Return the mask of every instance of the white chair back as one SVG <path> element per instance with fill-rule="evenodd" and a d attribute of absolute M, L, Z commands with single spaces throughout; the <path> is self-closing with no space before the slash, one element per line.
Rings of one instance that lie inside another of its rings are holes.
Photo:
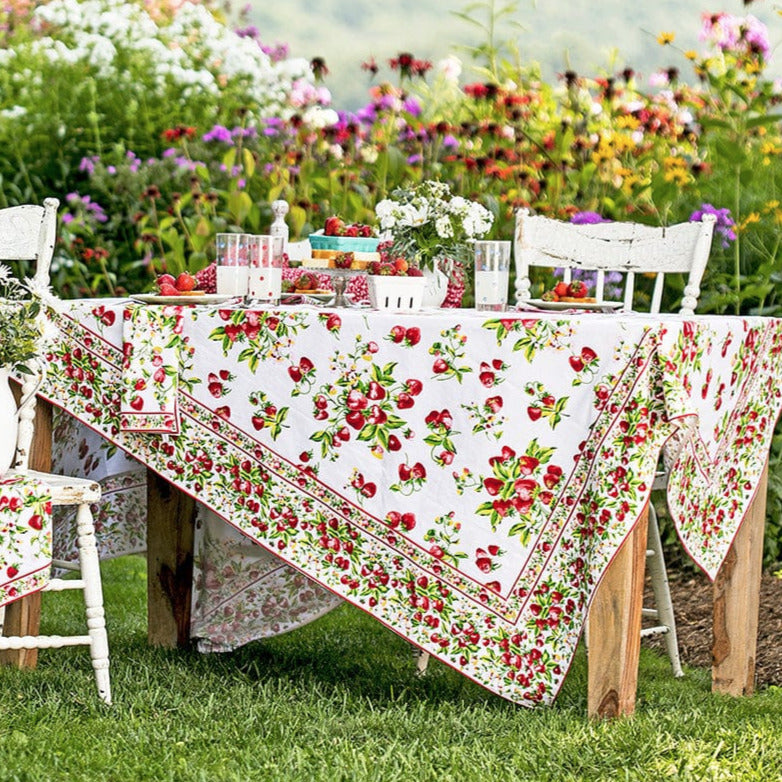
<path fill-rule="evenodd" d="M 521 302 L 529 299 L 531 294 L 530 267 L 563 268 L 565 282 L 570 282 L 573 268 L 596 271 L 595 296 L 598 302 L 606 301 L 606 274 L 617 271 L 623 275 L 623 301 L 625 309 L 634 309 L 636 275 L 655 275 L 655 282 L 650 298 L 649 312 L 660 312 L 665 273 L 681 273 L 687 277 L 680 308 L 681 314 L 693 314 L 700 294 L 700 283 L 709 257 L 715 222 L 714 215 L 705 215 L 701 222 L 681 223 L 666 227 L 655 227 L 631 222 L 610 222 L 590 224 L 573 224 L 541 216 L 533 216 L 526 208 L 517 212 L 514 249 L 516 269 L 516 301 Z"/>
<path fill-rule="evenodd" d="M 46 198 L 42 206 L 36 205 L 21 205 L 0 209 L 0 261 L 32 261 L 35 269 L 33 278 L 37 289 L 48 286 L 50 277 L 50 269 L 56 240 L 58 199 L 54 198 Z"/>

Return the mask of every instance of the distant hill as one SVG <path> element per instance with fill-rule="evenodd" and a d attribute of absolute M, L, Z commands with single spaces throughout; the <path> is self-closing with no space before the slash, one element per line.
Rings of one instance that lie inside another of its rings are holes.
<path fill-rule="evenodd" d="M 628 65 L 645 76 L 658 69 L 676 65 L 688 76 L 687 63 L 676 50 L 662 48 L 654 39 L 662 31 L 676 32 L 675 46 L 682 49 L 697 48 L 702 12 L 726 11 L 740 16 L 750 12 L 768 24 L 772 45 L 782 39 L 782 20 L 777 14 L 772 0 L 758 0 L 747 8 L 738 0 L 691 0 L 537 0 L 517 0 L 516 11 L 495 34 L 498 41 L 513 39 L 525 61 L 539 62 L 547 80 L 569 67 L 588 74 L 620 70 Z M 355 108 L 366 102 L 369 80 L 360 63 L 374 57 L 388 78 L 387 59 L 407 50 L 417 57 L 435 61 L 455 52 L 464 62 L 466 77 L 470 80 L 468 55 L 455 49 L 459 45 L 479 45 L 487 40 L 481 31 L 452 14 L 468 7 L 462 0 L 317 0 L 284 0 L 274 3 L 264 0 L 251 0 L 250 19 L 259 27 L 264 43 L 289 43 L 293 55 L 308 58 L 323 56 L 331 70 L 325 84 L 331 89 L 337 108 Z M 491 0 L 471 4 L 476 19 L 485 21 Z M 496 0 L 495 6 L 513 5 L 513 0 Z M 782 62 L 775 65 L 782 74 Z"/>

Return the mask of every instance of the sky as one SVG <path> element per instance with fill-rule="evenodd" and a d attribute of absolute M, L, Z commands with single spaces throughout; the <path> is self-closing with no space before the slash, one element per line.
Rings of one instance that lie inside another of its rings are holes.
<path fill-rule="evenodd" d="M 393 78 L 386 63 L 402 50 L 412 52 L 416 57 L 435 61 L 456 53 L 464 64 L 463 81 L 480 81 L 480 75 L 470 70 L 474 62 L 463 46 L 483 44 L 489 37 L 478 25 L 465 22 L 454 14 L 468 6 L 459 0 L 326 0 L 284 0 L 275 4 L 265 0 L 251 0 L 250 20 L 258 27 L 265 43 L 287 42 L 293 56 L 325 58 L 330 72 L 324 84 L 332 91 L 336 108 L 356 108 L 366 102 L 369 79 L 360 64 L 373 56 L 382 69 L 377 78 Z M 627 65 L 647 76 L 654 70 L 675 65 L 686 73 L 687 61 L 673 48 L 664 51 L 655 38 L 662 30 L 676 33 L 674 46 L 681 49 L 697 48 L 702 12 L 724 11 L 741 16 L 751 12 L 769 25 L 772 44 L 782 40 L 782 21 L 772 0 L 757 0 L 746 8 L 740 0 L 558 0 L 497 0 L 496 6 L 513 5 L 516 12 L 502 20 L 495 31 L 495 42 L 514 40 L 524 61 L 541 63 L 544 77 L 550 80 L 568 68 L 591 75 L 620 71 Z M 493 0 L 473 2 L 472 18 L 480 24 L 488 22 L 487 8 Z M 773 67 L 782 72 L 782 61 Z"/>

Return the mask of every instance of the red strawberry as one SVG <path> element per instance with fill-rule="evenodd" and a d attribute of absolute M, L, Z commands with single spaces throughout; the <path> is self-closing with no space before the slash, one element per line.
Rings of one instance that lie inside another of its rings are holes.
<path fill-rule="evenodd" d="M 396 403 L 397 407 L 401 410 L 406 409 L 413 407 L 415 403 L 412 397 L 408 393 L 402 392 L 396 397 Z"/>
<path fill-rule="evenodd" d="M 408 379 L 405 383 L 408 393 L 412 396 L 416 396 L 421 393 L 423 386 L 422 382 L 417 379 Z"/>
<path fill-rule="evenodd" d="M 384 399 L 386 395 L 386 391 L 384 387 L 375 381 L 370 381 L 369 387 L 366 395 L 368 399 L 376 401 Z"/>
<path fill-rule="evenodd" d="M 165 296 L 175 296 L 180 294 L 180 292 L 175 286 L 168 283 L 164 283 L 159 287 L 159 291 L 160 295 Z"/>
<path fill-rule="evenodd" d="M 342 231 L 344 228 L 344 222 L 338 216 L 331 216 L 326 219 L 324 227 L 324 234 L 327 236 L 336 236 L 341 235 Z"/>
<path fill-rule="evenodd" d="M 364 427 L 365 420 L 363 414 L 358 410 L 354 410 L 347 414 L 346 419 L 346 423 L 355 429 L 359 430 Z"/>
<path fill-rule="evenodd" d="M 377 405 L 373 405 L 370 410 L 370 414 L 367 421 L 371 424 L 380 425 L 386 422 L 388 417 L 384 410 Z"/>
<path fill-rule="evenodd" d="M 352 389 L 348 394 L 346 401 L 346 405 L 351 412 L 365 409 L 368 405 L 368 398 L 359 389 Z"/>
<path fill-rule="evenodd" d="M 495 496 L 501 491 L 504 485 L 504 482 L 496 478 L 490 477 L 484 479 L 483 483 L 487 491 L 490 495 Z"/>
<path fill-rule="evenodd" d="M 492 563 L 490 558 L 486 557 L 478 557 L 475 564 L 482 572 L 487 573 L 491 572 L 492 567 Z"/>
<path fill-rule="evenodd" d="M 554 293 L 558 296 L 569 296 L 568 291 L 569 287 L 567 283 L 563 281 L 556 284 L 554 289 Z"/>
<path fill-rule="evenodd" d="M 180 292 L 190 292 L 196 288 L 197 282 L 196 278 L 192 275 L 186 272 L 182 272 L 176 279 L 175 286 Z"/>
<path fill-rule="evenodd" d="M 574 371 L 578 372 L 582 371 L 584 366 L 584 362 L 582 361 L 581 357 L 577 356 L 572 356 L 569 358 L 569 362 Z"/>
<path fill-rule="evenodd" d="M 144 404 L 143 398 L 137 395 L 130 401 L 130 405 L 134 410 L 139 411 L 143 408 Z"/>
<path fill-rule="evenodd" d="M 448 365 L 446 361 L 441 358 L 437 358 L 433 364 L 433 372 L 436 374 L 441 374 L 448 371 Z"/>
<path fill-rule="evenodd" d="M 537 421 L 541 416 L 542 412 L 540 408 L 533 406 L 529 406 L 527 411 L 529 418 L 533 421 Z"/>
<path fill-rule="evenodd" d="M 163 286 L 161 285 L 168 284 L 174 286 L 177 280 L 170 274 L 165 273 L 158 276 L 156 281 L 159 288 Z"/>
<path fill-rule="evenodd" d="M 502 408 L 503 404 L 503 398 L 498 396 L 488 398 L 485 402 L 485 406 L 493 413 L 496 413 Z"/>
<path fill-rule="evenodd" d="M 43 521 L 42 517 L 38 514 L 33 514 L 28 521 L 28 525 L 32 528 L 39 531 L 41 530 L 43 525 Z"/>
<path fill-rule="evenodd" d="M 416 327 L 411 327 L 406 330 L 405 334 L 405 338 L 408 344 L 412 346 L 416 345 L 420 342 L 421 336 L 420 328 Z"/>
<path fill-rule="evenodd" d="M 454 453 L 450 451 L 444 450 L 439 454 L 438 458 L 440 462 L 444 465 L 450 465 L 453 461 L 454 457 Z"/>
<path fill-rule="evenodd" d="M 412 477 L 417 480 L 423 480 L 426 476 L 426 470 L 423 464 L 418 462 L 412 466 L 411 471 Z"/>
<path fill-rule="evenodd" d="M 388 450 L 393 452 L 401 449 L 401 443 L 397 437 L 393 435 L 389 435 L 387 444 Z"/>
<path fill-rule="evenodd" d="M 567 288 L 567 296 L 575 298 L 583 298 L 587 296 L 588 290 L 586 284 L 580 280 L 573 280 Z"/>
<path fill-rule="evenodd" d="M 399 343 L 403 341 L 405 337 L 405 328 L 400 325 L 392 327 L 390 335 L 394 343 Z"/>

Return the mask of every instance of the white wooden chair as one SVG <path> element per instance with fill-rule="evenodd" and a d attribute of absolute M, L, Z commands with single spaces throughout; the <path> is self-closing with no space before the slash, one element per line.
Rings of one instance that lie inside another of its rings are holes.
<path fill-rule="evenodd" d="M 563 268 L 565 282 L 570 282 L 573 269 L 596 271 L 595 299 L 599 302 L 610 300 L 605 296 L 606 273 L 615 272 L 623 274 L 623 301 L 625 309 L 632 310 L 637 302 L 635 281 L 637 275 L 655 275 L 654 286 L 646 311 L 655 314 L 660 312 L 666 274 L 679 273 L 687 277 L 679 310 L 680 314 L 693 314 L 700 292 L 700 282 L 709 257 L 715 222 L 714 215 L 705 215 L 702 222 L 681 223 L 665 227 L 655 227 L 631 222 L 611 222 L 577 225 L 541 216 L 533 216 L 524 208 L 517 213 L 514 249 L 516 272 L 515 290 L 517 303 L 530 299 L 531 283 L 529 273 L 531 267 Z"/>
<path fill-rule="evenodd" d="M 105 625 L 100 569 L 90 505 L 100 500 L 101 487 L 93 481 L 38 472 L 29 469 L 28 462 L 34 432 L 35 392 L 43 377 L 42 363 L 23 379 L 14 468 L 5 475 L 22 474 L 33 477 L 46 487 L 54 506 L 75 506 L 78 535 L 79 564 L 54 560 L 53 567 L 80 572 L 78 578 L 52 578 L 43 591 L 52 592 L 73 589 L 82 589 L 86 608 L 87 634 L 71 636 L 0 636 L 0 650 L 40 649 L 82 645 L 89 646 L 99 695 L 107 703 L 111 703 L 108 642 Z M 31 261 L 35 263 L 35 283 L 43 287 L 48 286 L 50 265 L 56 237 L 57 199 L 48 198 L 43 206 L 25 205 L 0 210 L 0 261 Z M 2 630 L 5 611 L 0 607 L 0 633 Z"/>
<path fill-rule="evenodd" d="M 608 282 L 611 289 L 620 288 L 624 309 L 633 309 L 636 299 L 636 275 L 654 276 L 653 287 L 645 309 L 652 314 L 661 312 L 665 273 L 681 273 L 686 279 L 679 313 L 693 314 L 700 292 L 700 282 L 709 257 L 715 222 L 714 216 L 706 214 L 702 222 L 682 223 L 667 227 L 654 227 L 635 223 L 613 222 L 577 225 L 541 216 L 534 216 L 525 208 L 517 213 L 514 248 L 516 271 L 515 289 L 517 302 L 522 303 L 531 298 L 530 267 L 562 268 L 565 282 L 570 282 L 574 268 L 596 272 L 595 298 L 599 302 L 608 301 L 606 276 L 611 272 L 621 273 L 622 283 Z M 674 676 L 682 676 L 674 616 L 656 513 L 650 502 L 647 559 L 656 608 L 643 608 L 643 615 L 656 621 L 657 625 L 641 630 L 642 637 L 663 633 Z M 420 675 L 426 671 L 429 654 L 415 650 L 417 670 Z M 653 489 L 665 489 L 668 475 L 661 470 L 653 485 Z"/>
<path fill-rule="evenodd" d="M 621 299 L 628 310 L 637 305 L 636 275 L 654 276 L 653 287 L 645 309 L 652 314 L 660 313 L 665 275 L 678 272 L 686 278 L 679 312 L 686 315 L 693 314 L 698 302 L 701 280 L 709 257 L 715 223 L 714 215 L 705 215 L 702 222 L 681 223 L 666 227 L 654 227 L 635 223 L 613 222 L 577 225 L 531 214 L 522 208 L 517 214 L 514 249 L 516 269 L 516 300 L 520 303 L 531 297 L 530 267 L 563 268 L 565 281 L 570 282 L 573 269 L 596 271 L 595 299 L 606 302 L 606 274 L 619 271 L 623 278 L 623 294 Z M 656 608 L 643 608 L 643 615 L 659 623 L 641 630 L 642 637 L 663 633 L 674 676 L 683 676 L 679 655 L 675 622 L 656 512 L 650 502 L 647 548 L 647 560 Z M 667 475 L 663 469 L 656 477 L 652 489 L 666 489 Z"/>

